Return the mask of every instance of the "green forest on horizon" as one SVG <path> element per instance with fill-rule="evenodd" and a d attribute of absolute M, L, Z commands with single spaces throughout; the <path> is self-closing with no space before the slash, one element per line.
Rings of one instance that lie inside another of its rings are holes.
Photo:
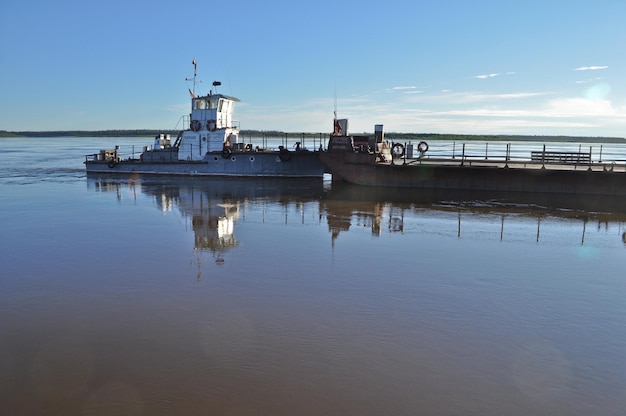
<path fill-rule="evenodd" d="M 403 133 L 385 132 L 386 139 L 401 141 L 441 140 L 458 141 L 523 141 L 569 142 L 626 143 L 626 139 L 621 137 L 563 136 L 535 135 L 489 135 L 422 133 Z M 169 134 L 175 138 L 180 131 L 175 130 L 150 130 L 146 129 L 124 130 L 119 130 L 107 130 L 85 131 L 78 130 L 58 131 L 10 131 L 0 130 L 0 137 L 107 137 L 154 137 L 160 134 Z M 240 134 L 241 138 L 254 137 L 301 137 L 305 138 L 312 137 L 328 137 L 329 133 L 312 133 L 302 132 L 298 133 L 277 131 L 241 130 Z M 366 135 L 374 133 L 364 133 L 361 135 Z"/>

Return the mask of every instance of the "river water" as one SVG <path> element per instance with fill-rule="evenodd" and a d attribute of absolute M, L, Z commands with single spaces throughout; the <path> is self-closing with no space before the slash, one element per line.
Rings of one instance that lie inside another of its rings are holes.
<path fill-rule="evenodd" d="M 377 191 L 334 184 L 330 181 L 242 180 L 86 175 L 82 165 L 84 155 L 134 140 L 140 149 L 146 139 L 53 138 L 47 139 L 1 139 L 0 191 L 0 413 L 8 415 L 158 415 L 185 414 L 264 415 L 622 415 L 626 406 L 626 216 L 623 201 L 581 200 L 574 198 L 529 198 Z"/>

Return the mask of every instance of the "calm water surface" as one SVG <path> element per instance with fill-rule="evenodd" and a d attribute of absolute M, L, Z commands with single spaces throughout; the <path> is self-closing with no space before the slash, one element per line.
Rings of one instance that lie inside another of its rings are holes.
<path fill-rule="evenodd" d="M 150 139 L 0 139 L 0 262 L 0 414 L 168 415 L 177 414 L 268 415 L 621 415 L 626 407 L 626 225 L 626 204 L 570 199 L 520 201 L 463 195 L 412 195 L 408 193 L 380 193 L 318 181 L 250 181 L 189 178 L 86 176 L 81 165 L 85 154 L 136 140 L 138 149 Z"/>

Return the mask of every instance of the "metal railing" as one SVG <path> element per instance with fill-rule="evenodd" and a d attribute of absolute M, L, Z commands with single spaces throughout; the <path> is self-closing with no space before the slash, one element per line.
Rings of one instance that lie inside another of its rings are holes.
<path fill-rule="evenodd" d="M 579 167 L 595 170 L 615 170 L 626 171 L 626 144 L 612 143 L 585 144 L 556 142 L 547 144 L 535 142 L 508 143 L 504 142 L 462 142 L 430 141 L 428 152 L 420 153 L 417 149 L 417 143 L 409 142 L 403 143 L 406 150 L 402 156 L 403 163 L 438 162 L 462 165 L 484 165 L 525 166 L 568 165 L 575 169 Z M 413 148 L 413 154 L 408 150 Z"/>

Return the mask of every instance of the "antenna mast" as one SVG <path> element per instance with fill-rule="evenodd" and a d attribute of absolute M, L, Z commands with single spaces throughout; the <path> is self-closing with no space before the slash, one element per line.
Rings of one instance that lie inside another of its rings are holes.
<path fill-rule="evenodd" d="M 334 100 L 334 118 L 336 121 L 337 117 L 337 96 L 336 85 L 335 83 Z"/>
<path fill-rule="evenodd" d="M 194 60 L 193 58 L 192 63 L 194 67 L 194 72 L 193 79 L 189 78 L 186 78 L 186 81 L 193 81 L 193 88 L 192 93 L 195 98 L 195 93 L 196 83 L 200 83 L 203 81 L 199 80 L 198 81 L 196 80 L 197 74 L 197 63 L 195 59 Z"/>

